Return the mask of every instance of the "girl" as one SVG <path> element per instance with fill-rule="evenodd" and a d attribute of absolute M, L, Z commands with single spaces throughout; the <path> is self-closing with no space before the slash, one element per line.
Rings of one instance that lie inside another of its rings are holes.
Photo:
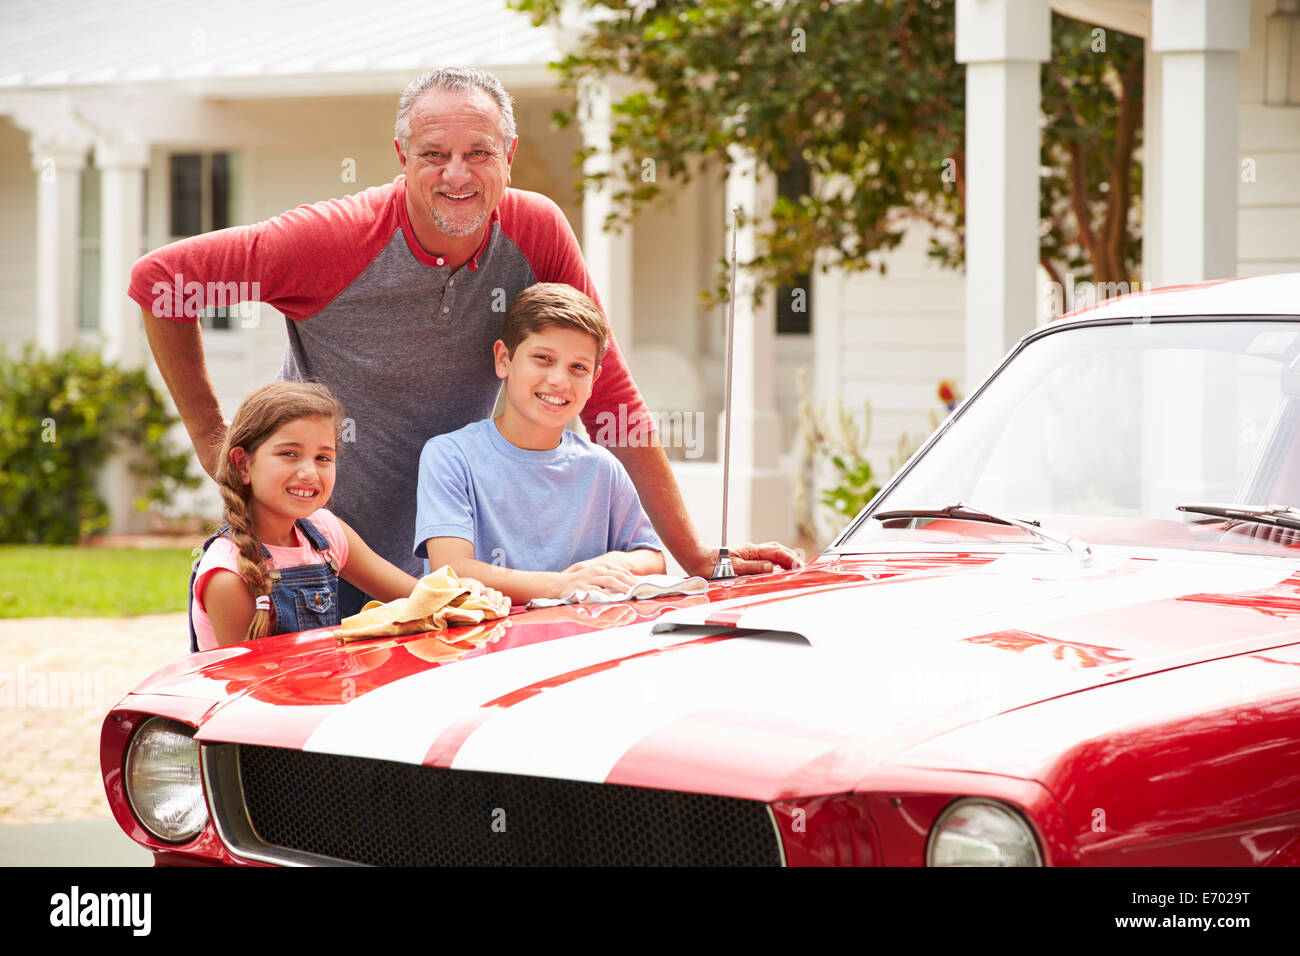
<path fill-rule="evenodd" d="M 207 541 L 191 581 L 191 650 L 205 650 L 250 639 L 340 624 L 337 594 L 339 574 L 362 591 L 384 602 L 408 596 L 418 581 L 373 552 L 350 527 L 323 507 L 334 488 L 336 445 L 343 417 L 342 404 L 323 386 L 311 383 L 277 382 L 259 387 L 242 403 L 227 431 L 216 475 L 224 503 L 225 526 Z"/>

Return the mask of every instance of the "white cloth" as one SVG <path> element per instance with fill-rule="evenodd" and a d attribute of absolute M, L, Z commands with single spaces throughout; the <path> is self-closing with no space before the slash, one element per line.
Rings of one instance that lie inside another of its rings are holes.
<path fill-rule="evenodd" d="M 571 604 L 608 604 L 668 596 L 696 594 L 706 591 L 709 583 L 700 576 L 680 578 L 665 574 L 637 575 L 638 583 L 624 593 L 615 594 L 600 590 L 576 590 L 563 599 L 533 599 L 526 605 L 529 609 Z"/>

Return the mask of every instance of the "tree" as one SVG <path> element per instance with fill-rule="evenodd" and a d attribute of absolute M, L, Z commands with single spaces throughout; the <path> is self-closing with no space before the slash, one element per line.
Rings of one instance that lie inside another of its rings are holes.
<path fill-rule="evenodd" d="M 1040 243 L 1040 262 L 1059 285 L 1059 263 L 1097 283 L 1127 283 L 1140 259 L 1140 205 L 1142 166 L 1133 159 L 1141 144 L 1144 64 L 1142 39 L 1053 14 L 1051 60 L 1045 65 L 1042 87 L 1043 134 L 1042 165 L 1048 171 L 1041 182 L 1040 212 L 1045 228 Z"/>
<path fill-rule="evenodd" d="M 727 146 L 741 144 L 779 174 L 801 159 L 818 175 L 804 196 L 779 198 L 760 232 L 759 255 L 750 265 L 762 282 L 790 285 L 811 268 L 820 250 L 823 268 L 884 269 L 883 253 L 897 246 L 909 226 L 922 221 L 934 228 L 930 253 L 951 267 L 963 262 L 964 154 L 964 69 L 954 59 L 955 14 L 950 0 L 642 0 L 575 0 L 591 16 L 578 48 L 557 64 L 565 84 L 575 88 L 585 77 L 628 76 L 635 89 L 614 103 L 611 145 L 623 162 L 611 172 L 615 205 L 611 227 L 628 222 L 665 187 L 640 176 L 647 158 L 677 181 L 728 166 Z M 1142 40 L 1054 15 L 1052 57 L 1043 74 L 1044 133 L 1042 195 L 1042 262 L 1059 282 L 1062 265 L 1082 279 L 1126 280 L 1136 263 L 1140 169 L 1132 160 L 1141 137 Z M 516 0 L 538 22 L 556 22 L 574 0 Z M 573 121 L 571 110 L 555 117 L 562 124 Z"/>

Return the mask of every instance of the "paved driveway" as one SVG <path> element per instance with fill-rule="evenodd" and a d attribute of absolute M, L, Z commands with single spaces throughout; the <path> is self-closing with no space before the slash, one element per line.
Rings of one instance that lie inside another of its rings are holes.
<path fill-rule="evenodd" d="M 188 635 L 184 612 L 128 618 L 35 618 L 0 621 L 0 825 L 0 864 L 128 862 L 134 856 L 121 856 L 124 838 L 112 820 L 102 787 L 98 757 L 99 730 L 105 713 L 147 674 L 188 651 Z M 70 824 L 19 832 L 7 829 L 18 824 Z M 125 853 L 144 853 L 127 841 Z M 82 821 L 106 821 L 98 826 Z"/>

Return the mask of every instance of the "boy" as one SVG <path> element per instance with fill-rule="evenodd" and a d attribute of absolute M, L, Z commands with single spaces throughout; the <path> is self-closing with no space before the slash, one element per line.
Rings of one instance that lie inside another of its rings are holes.
<path fill-rule="evenodd" d="M 458 575 L 475 577 L 520 604 L 536 598 L 566 598 L 576 589 L 623 592 L 636 585 L 635 575 L 665 572 L 662 549 L 625 470 L 611 454 L 563 427 L 581 412 L 598 377 L 608 337 L 604 318 L 593 300 L 566 284 L 539 283 L 522 290 L 506 312 L 501 338 L 494 343 L 495 373 L 506 383 L 503 413 L 428 440 L 420 457 L 414 553 L 434 568 L 449 564 Z"/>

